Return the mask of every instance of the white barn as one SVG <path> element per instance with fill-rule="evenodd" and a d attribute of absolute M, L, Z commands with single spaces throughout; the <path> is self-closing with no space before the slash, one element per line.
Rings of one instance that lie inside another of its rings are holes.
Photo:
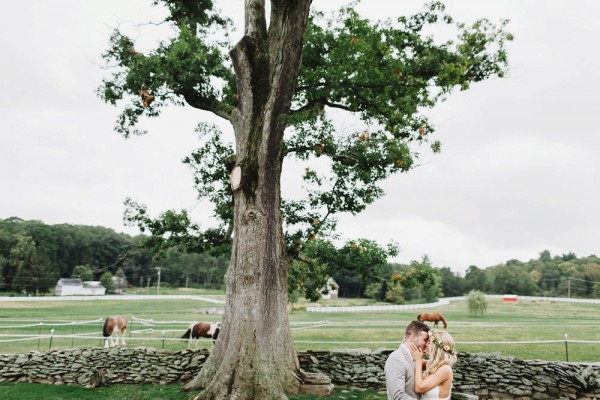
<path fill-rule="evenodd" d="M 105 295 L 107 289 L 98 281 L 87 281 L 83 282 L 80 278 L 62 278 L 58 280 L 55 289 L 55 295 L 58 296 L 81 295 Z"/>

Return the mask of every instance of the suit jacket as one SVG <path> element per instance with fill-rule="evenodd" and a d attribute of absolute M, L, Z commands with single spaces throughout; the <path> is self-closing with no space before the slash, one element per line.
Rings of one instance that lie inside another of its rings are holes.
<path fill-rule="evenodd" d="M 386 361 L 384 370 L 386 378 L 386 390 L 388 400 L 418 400 L 421 396 L 415 393 L 414 378 L 415 363 L 409 350 L 402 344 L 399 348 L 391 353 Z"/>

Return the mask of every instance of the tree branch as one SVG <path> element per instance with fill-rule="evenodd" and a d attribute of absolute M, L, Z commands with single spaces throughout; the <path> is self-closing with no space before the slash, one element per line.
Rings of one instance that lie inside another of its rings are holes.
<path fill-rule="evenodd" d="M 222 102 L 215 99 L 210 99 L 202 97 L 198 95 L 194 92 L 190 90 L 183 93 L 183 96 L 186 102 L 192 107 L 208 111 L 227 120 L 231 121 L 231 114 L 235 108 Z"/>
<path fill-rule="evenodd" d="M 319 115 L 325 114 L 324 113 L 324 107 L 326 104 L 326 100 L 324 99 L 318 99 L 320 100 L 309 101 L 307 104 L 296 110 L 291 110 L 292 115 L 293 114 L 302 113 L 306 111 L 314 111 Z"/>
<path fill-rule="evenodd" d="M 266 35 L 266 27 L 265 4 L 265 0 L 246 0 L 245 13 L 245 31 L 244 35 L 263 39 Z"/>
<path fill-rule="evenodd" d="M 300 253 L 298 253 L 291 258 L 293 259 L 302 262 L 308 265 L 314 265 L 315 263 L 315 262 L 302 256 Z"/>

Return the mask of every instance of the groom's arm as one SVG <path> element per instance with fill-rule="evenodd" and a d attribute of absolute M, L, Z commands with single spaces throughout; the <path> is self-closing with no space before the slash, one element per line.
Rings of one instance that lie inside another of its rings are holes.
<path fill-rule="evenodd" d="M 390 357 L 386 362 L 385 366 L 386 388 L 388 400 L 418 400 L 407 394 L 405 389 L 406 381 L 406 375 L 405 366 L 397 359 Z"/>

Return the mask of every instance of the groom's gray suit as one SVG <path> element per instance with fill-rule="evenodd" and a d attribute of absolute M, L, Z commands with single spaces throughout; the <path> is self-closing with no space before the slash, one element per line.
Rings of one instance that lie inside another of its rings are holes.
<path fill-rule="evenodd" d="M 415 362 L 408 348 L 402 344 L 399 348 L 391 353 L 385 363 L 386 388 L 388 400 L 417 400 L 421 396 L 415 393 L 414 376 Z"/>

